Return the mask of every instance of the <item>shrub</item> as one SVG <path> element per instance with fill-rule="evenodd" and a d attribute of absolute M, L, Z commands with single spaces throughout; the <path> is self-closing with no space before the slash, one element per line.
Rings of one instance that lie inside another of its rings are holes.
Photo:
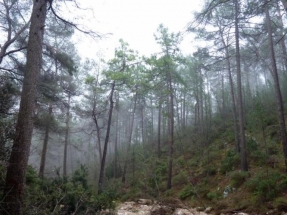
<path fill-rule="evenodd" d="M 235 188 L 237 188 L 241 186 L 246 180 L 249 176 L 249 173 L 245 172 L 233 172 L 235 173 L 231 174 L 231 186 Z"/>
<path fill-rule="evenodd" d="M 215 190 L 217 191 L 212 191 L 208 193 L 207 193 L 206 197 L 208 198 L 206 199 L 213 200 L 218 200 L 222 198 L 222 195 L 219 190 Z"/>
<path fill-rule="evenodd" d="M 191 197 L 195 195 L 194 188 L 192 185 L 187 185 L 180 191 L 179 196 L 179 198 L 182 200 L 187 199 L 185 198 Z"/>
<path fill-rule="evenodd" d="M 287 177 L 287 176 L 284 175 L 274 171 L 267 176 L 266 174 L 259 174 L 252 179 L 249 180 L 246 184 L 247 189 L 255 195 L 259 197 L 262 201 L 269 201 L 273 199 L 278 196 L 279 193 L 286 189 Z"/>
<path fill-rule="evenodd" d="M 221 163 L 220 172 L 220 173 L 225 174 L 228 172 L 233 170 L 239 165 L 240 161 L 239 155 L 234 152 L 235 151 L 229 150 L 226 154 Z"/>
<path fill-rule="evenodd" d="M 187 174 L 183 171 L 180 171 L 177 175 L 173 177 L 173 183 L 176 185 L 184 184 L 188 182 L 188 178 Z"/>
<path fill-rule="evenodd" d="M 55 178 L 45 179 L 40 179 L 33 168 L 29 167 L 27 171 L 26 182 L 27 186 L 25 194 L 24 210 L 24 214 L 30 215 L 37 214 L 73 214 L 76 210 L 78 214 L 82 214 L 86 211 L 96 212 L 102 209 L 113 208 L 114 204 L 113 200 L 117 197 L 116 189 L 110 188 L 106 189 L 101 195 L 97 195 L 87 181 L 88 172 L 83 164 L 72 176 L 70 180 L 68 177 L 63 178 L 59 176 Z"/>
<path fill-rule="evenodd" d="M 204 174 L 208 176 L 213 176 L 217 174 L 217 168 L 214 166 L 209 166 L 204 170 Z"/>

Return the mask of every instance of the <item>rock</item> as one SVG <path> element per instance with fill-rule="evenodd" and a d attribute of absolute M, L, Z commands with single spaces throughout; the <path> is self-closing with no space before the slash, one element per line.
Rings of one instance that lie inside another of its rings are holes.
<path fill-rule="evenodd" d="M 118 210 L 117 213 L 117 215 L 137 215 L 137 213 L 132 212 L 124 210 Z"/>
<path fill-rule="evenodd" d="M 166 206 L 154 205 L 151 210 L 150 213 L 152 215 L 169 215 L 173 214 L 173 210 L 174 211 L 171 207 Z"/>
<path fill-rule="evenodd" d="M 138 199 L 137 203 L 144 205 L 149 205 L 153 204 L 153 201 L 149 199 Z"/>
<path fill-rule="evenodd" d="M 196 207 L 195 209 L 200 212 L 200 211 L 204 211 L 204 207 Z"/>
<path fill-rule="evenodd" d="M 177 208 L 173 214 L 174 215 L 193 215 L 195 214 L 190 211 L 186 209 L 178 208 Z"/>
<path fill-rule="evenodd" d="M 249 214 L 242 212 L 238 212 L 240 213 L 236 213 L 236 215 L 247 215 Z"/>
<path fill-rule="evenodd" d="M 213 209 L 212 207 L 207 207 L 204 212 L 206 213 L 210 213 Z"/>

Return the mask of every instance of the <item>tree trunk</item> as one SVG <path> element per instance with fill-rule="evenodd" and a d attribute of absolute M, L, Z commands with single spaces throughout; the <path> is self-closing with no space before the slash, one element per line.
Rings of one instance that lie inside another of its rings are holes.
<path fill-rule="evenodd" d="M 132 140 L 132 136 L 133 130 L 134 120 L 136 108 L 137 102 L 137 90 L 136 88 L 136 93 L 135 95 L 133 108 L 131 122 L 129 130 L 128 142 L 127 149 L 127 153 L 124 165 L 122 179 L 122 183 L 125 183 L 126 177 L 126 173 L 128 161 L 129 154 Z"/>
<path fill-rule="evenodd" d="M 268 33 L 268 37 L 270 50 L 272 69 L 272 76 L 274 81 L 275 95 L 277 103 L 277 109 L 279 122 L 282 142 L 284 155 L 286 172 L 287 172 L 287 139 L 286 128 L 284 112 L 284 106 L 280 86 L 277 68 L 274 48 L 272 34 L 271 23 L 269 11 L 268 6 L 268 2 L 269 1 L 265 0 L 265 4 L 266 22 Z"/>
<path fill-rule="evenodd" d="M 234 0 L 235 6 L 235 30 L 236 50 L 236 60 L 237 80 L 237 88 L 238 104 L 239 123 L 240 135 L 241 151 L 240 149 L 241 155 L 241 167 L 242 171 L 248 171 L 248 166 L 246 152 L 245 130 L 244 125 L 244 118 L 243 103 L 242 94 L 241 73 L 240 56 L 239 35 L 239 26 L 238 22 L 239 18 L 238 19 L 239 13 L 239 0 Z"/>
<path fill-rule="evenodd" d="M 22 207 L 23 202 L 25 178 L 29 155 L 33 129 L 33 117 L 36 92 L 36 87 L 39 73 L 40 73 L 42 61 L 42 50 L 44 30 L 47 7 L 47 0 L 37 0 L 39 1 L 34 1 L 31 19 L 27 52 L 27 60 L 23 82 L 23 85 L 21 97 L 20 106 L 16 128 L 16 133 L 7 170 L 3 199 L 2 198 L 3 205 L 2 210 L 2 214 L 17 215 L 23 214 Z"/>
<path fill-rule="evenodd" d="M 100 160 L 100 164 L 102 160 L 102 155 L 101 140 L 101 135 L 100 128 L 98 122 L 96 110 L 96 102 L 94 97 L 94 99 L 93 110 L 92 115 L 94 122 L 96 126 L 96 131 L 97 139 L 98 149 Z"/>
<path fill-rule="evenodd" d="M 159 159 L 161 155 L 161 117 L 162 107 L 162 103 L 160 99 L 159 103 L 158 114 L 158 134 L 157 149 L 157 153 Z"/>
<path fill-rule="evenodd" d="M 109 139 L 111 124 L 113 109 L 113 97 L 115 86 L 115 80 L 112 84 L 112 87 L 109 99 L 110 104 L 108 117 L 108 121 L 106 135 L 105 140 L 104 147 L 101 164 L 99 180 L 98 185 L 98 194 L 102 193 L 103 189 L 104 176 L 105 172 L 105 165 L 107 150 Z"/>
<path fill-rule="evenodd" d="M 68 103 L 66 117 L 66 124 L 65 133 L 64 150 L 63 167 L 63 177 L 66 177 L 67 175 L 67 155 L 69 139 L 69 129 L 70 113 L 70 98 L 71 96 L 69 91 L 68 94 Z"/>
<path fill-rule="evenodd" d="M 44 176 L 45 171 L 46 157 L 47 150 L 49 137 L 51 123 L 52 113 L 52 105 L 50 102 L 48 112 L 49 116 L 49 120 L 46 125 L 45 128 L 45 134 L 44 138 L 43 147 L 41 155 L 41 160 L 39 173 L 39 177 L 43 178 Z"/>
<path fill-rule="evenodd" d="M 235 141 L 235 151 L 238 153 L 240 153 L 240 149 L 239 136 L 238 134 L 239 130 L 237 113 L 236 108 L 236 103 L 233 80 L 232 78 L 231 67 L 230 56 L 228 46 L 230 44 L 226 44 L 223 35 L 223 31 L 220 31 L 222 43 L 223 43 L 225 51 L 225 55 L 227 68 L 229 82 L 230 88 L 231 97 L 232 101 L 232 108 L 233 122 L 234 128 L 233 126 L 234 131 Z"/>
<path fill-rule="evenodd" d="M 172 176 L 173 158 L 173 154 L 174 136 L 174 99 L 172 83 L 171 71 L 168 71 L 168 79 L 170 102 L 170 112 L 169 116 L 170 118 L 170 122 L 169 147 L 169 157 L 168 170 L 168 174 L 167 189 L 171 189 L 172 185 Z"/>
<path fill-rule="evenodd" d="M 119 94 L 116 94 L 116 112 L 117 110 L 116 120 L 115 137 L 114 155 L 114 178 L 118 177 L 117 176 L 118 159 L 118 141 L 119 125 Z"/>

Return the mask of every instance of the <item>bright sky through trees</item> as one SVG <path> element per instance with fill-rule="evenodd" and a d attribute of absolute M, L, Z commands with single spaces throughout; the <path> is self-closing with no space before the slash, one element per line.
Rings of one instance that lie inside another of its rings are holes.
<path fill-rule="evenodd" d="M 93 1 L 85 0 L 81 2 L 81 6 L 85 8 L 93 8 L 93 18 L 89 18 L 86 27 L 91 28 L 100 33 L 112 33 L 107 38 L 96 43 L 91 40 L 85 39 L 88 41 L 83 44 L 83 37 L 82 35 L 78 41 L 79 52 L 83 57 L 91 57 L 99 53 L 109 59 L 113 56 L 114 50 L 118 45 L 118 42 L 120 38 L 129 43 L 130 47 L 138 51 L 142 55 L 146 55 L 147 56 L 160 50 L 155 41 L 153 36 L 156 30 L 161 23 L 165 26 L 172 32 L 183 31 L 188 22 L 192 20 L 192 12 L 199 9 L 202 2 L 198 0 L 147 0 L 143 1 L 137 0 L 101 0 Z M 185 54 L 192 53 L 192 48 L 195 45 L 191 43 L 192 37 L 191 35 L 186 35 L 182 43 L 181 48 Z M 86 10 L 84 14 L 88 14 Z"/>

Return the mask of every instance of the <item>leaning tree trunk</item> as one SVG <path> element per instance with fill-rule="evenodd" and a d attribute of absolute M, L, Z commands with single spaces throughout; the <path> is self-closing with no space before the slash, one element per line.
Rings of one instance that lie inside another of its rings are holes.
<path fill-rule="evenodd" d="M 285 161 L 285 165 L 286 171 L 287 173 L 287 139 L 286 126 L 284 112 L 284 107 L 280 85 L 279 80 L 277 67 L 276 63 L 274 47 L 273 42 L 272 33 L 270 16 L 268 6 L 268 1 L 265 0 L 265 4 L 266 22 L 268 33 L 268 37 L 270 50 L 272 70 L 272 76 L 274 80 L 275 94 L 276 99 L 277 103 L 277 108 L 278 116 L 280 127 L 281 136 Z"/>
<path fill-rule="evenodd" d="M 4 191 L 4 195 L 2 208 L 2 214 L 17 215 L 23 214 L 23 209 L 22 211 L 24 192 L 25 178 L 29 155 L 33 129 L 33 117 L 36 94 L 36 88 L 38 76 L 40 73 L 42 62 L 42 53 L 43 39 L 46 15 L 48 1 L 44 0 L 33 1 L 33 6 L 27 51 L 27 59 L 23 83 L 20 106 L 16 128 L 16 132 L 8 167 L 7 172 Z"/>
<path fill-rule="evenodd" d="M 109 140 L 110 132 L 111 123 L 112 119 L 113 107 L 113 97 L 115 86 L 115 80 L 112 84 L 112 87 L 109 99 L 110 104 L 108 117 L 108 121 L 106 134 L 104 146 L 102 157 L 100 172 L 99 180 L 98 185 L 98 194 L 102 193 L 103 189 L 104 176 L 105 172 L 105 165 L 107 150 Z"/>
<path fill-rule="evenodd" d="M 239 35 L 239 28 L 238 24 L 239 18 L 239 0 L 234 0 L 235 6 L 235 30 L 236 50 L 236 60 L 237 80 L 237 84 L 238 108 L 238 112 L 240 135 L 241 151 L 240 149 L 241 155 L 241 167 L 242 171 L 248 171 L 248 167 L 246 151 L 246 143 L 245 136 L 244 119 L 243 103 L 242 94 L 241 73 L 240 56 Z"/>

